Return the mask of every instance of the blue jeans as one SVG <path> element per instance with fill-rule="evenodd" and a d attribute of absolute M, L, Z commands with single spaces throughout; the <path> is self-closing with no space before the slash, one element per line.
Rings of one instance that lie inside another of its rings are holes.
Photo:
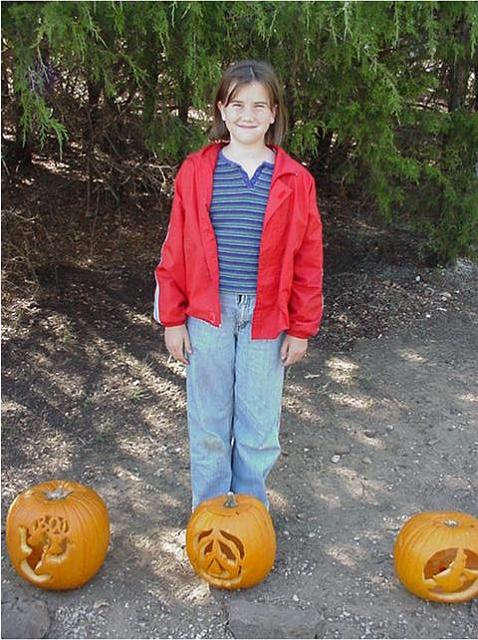
<path fill-rule="evenodd" d="M 187 368 L 187 409 L 190 450 L 193 509 L 204 500 L 230 491 L 254 495 L 268 507 L 265 480 L 280 453 L 279 434 L 284 368 L 280 358 L 280 350 L 285 334 L 270 340 L 251 340 L 251 321 L 255 303 L 255 295 L 221 293 L 221 327 L 216 327 L 195 317 L 188 317 L 187 324 L 192 350 Z"/>

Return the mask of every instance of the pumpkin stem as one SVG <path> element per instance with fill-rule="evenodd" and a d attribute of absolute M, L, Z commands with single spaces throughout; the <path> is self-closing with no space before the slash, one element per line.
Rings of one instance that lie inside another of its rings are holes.
<path fill-rule="evenodd" d="M 459 522 L 455 520 L 449 519 L 447 520 L 445 520 L 444 523 L 445 525 L 452 528 L 455 527 L 459 526 Z"/>
<path fill-rule="evenodd" d="M 69 490 L 64 488 L 65 487 L 58 487 L 57 489 L 50 491 L 44 491 L 45 496 L 49 500 L 54 500 L 61 499 L 65 498 L 72 493 L 73 493 L 73 490 Z"/>
<path fill-rule="evenodd" d="M 225 503 L 224 502 L 224 507 L 229 508 L 236 508 L 238 505 L 235 499 L 234 493 L 230 491 L 228 492 L 227 493 L 227 499 Z"/>

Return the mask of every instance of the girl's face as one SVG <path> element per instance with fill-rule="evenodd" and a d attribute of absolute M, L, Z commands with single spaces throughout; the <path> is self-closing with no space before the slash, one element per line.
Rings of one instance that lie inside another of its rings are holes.
<path fill-rule="evenodd" d="M 260 82 L 252 82 L 241 87 L 226 107 L 218 101 L 218 107 L 227 128 L 230 134 L 231 140 L 244 145 L 253 145 L 264 141 L 264 137 L 270 125 L 274 122 L 276 114 L 276 106 L 270 104 L 269 97 L 266 89 Z"/>

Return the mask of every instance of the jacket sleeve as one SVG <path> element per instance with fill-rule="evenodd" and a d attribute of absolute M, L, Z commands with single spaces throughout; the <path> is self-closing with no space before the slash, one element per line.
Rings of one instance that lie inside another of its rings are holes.
<path fill-rule="evenodd" d="M 302 243 L 295 256 L 294 265 L 293 283 L 289 303 L 289 328 L 286 334 L 300 338 L 308 338 L 318 333 L 323 311 L 323 260 L 322 225 L 317 200 L 315 182 L 312 178 L 307 201 L 308 211 L 308 222 Z"/>
<path fill-rule="evenodd" d="M 183 203 L 182 191 L 184 168 L 184 163 L 178 173 L 175 180 L 175 190 L 167 234 L 162 246 L 160 262 L 155 270 L 155 278 L 156 284 L 154 302 L 154 319 L 159 323 L 167 327 L 180 326 L 186 322 L 186 316 L 185 309 L 187 305 L 185 274 L 184 245 L 184 229 L 185 213 Z"/>

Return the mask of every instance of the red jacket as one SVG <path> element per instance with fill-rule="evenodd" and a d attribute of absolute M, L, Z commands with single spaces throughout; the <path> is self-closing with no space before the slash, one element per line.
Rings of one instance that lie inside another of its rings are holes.
<path fill-rule="evenodd" d="M 256 302 L 252 320 L 252 339 L 274 339 L 285 329 L 290 336 L 307 338 L 318 333 L 323 307 L 322 282 L 322 226 L 316 198 L 315 182 L 308 170 L 292 158 L 280 146 L 274 146 L 276 156 L 269 197 L 265 212 L 259 258 Z M 175 193 L 168 230 L 162 249 L 160 262 L 156 269 L 155 320 L 167 327 L 183 325 L 189 315 L 218 326 L 221 322 L 218 256 L 215 234 L 210 218 L 209 210 L 212 197 L 213 174 L 219 150 L 224 143 L 213 143 L 188 156 L 181 166 L 175 180 Z"/>

